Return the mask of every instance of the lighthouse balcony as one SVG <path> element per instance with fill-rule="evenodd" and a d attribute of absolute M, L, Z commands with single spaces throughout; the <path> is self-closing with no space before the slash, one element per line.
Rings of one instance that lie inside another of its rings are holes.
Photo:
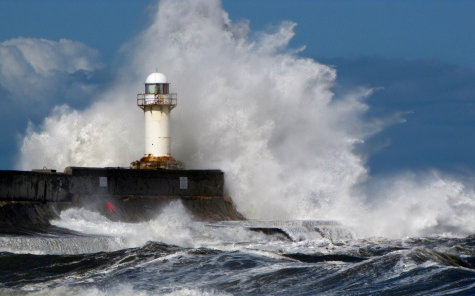
<path fill-rule="evenodd" d="M 137 97 L 137 105 L 141 108 L 143 109 L 148 106 L 156 105 L 160 105 L 169 106 L 173 108 L 177 105 L 177 95 L 176 93 L 164 94 L 155 94 L 151 93 L 153 94 L 138 94 Z"/>

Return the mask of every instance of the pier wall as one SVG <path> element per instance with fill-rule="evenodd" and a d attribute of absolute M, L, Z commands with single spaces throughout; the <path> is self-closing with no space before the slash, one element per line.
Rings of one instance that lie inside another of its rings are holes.
<path fill-rule="evenodd" d="M 224 172 L 216 170 L 140 170 L 121 168 L 102 168 L 68 167 L 63 174 L 48 170 L 40 171 L 0 171 L 0 225 L 22 225 L 45 224 L 62 210 L 71 207 L 81 207 L 100 212 L 111 219 L 129 222 L 136 222 L 152 219 L 173 201 L 179 200 L 196 220 L 205 221 L 234 220 L 245 219 L 242 215 L 237 212 L 230 198 L 224 196 Z M 113 213 L 106 207 L 108 203 L 113 203 L 115 208 Z"/>
<path fill-rule="evenodd" d="M 70 184 L 70 192 L 78 195 L 93 194 L 130 195 L 151 195 L 174 196 L 223 196 L 224 173 L 219 170 L 143 170 L 112 168 L 94 168 L 72 167 L 66 169 L 67 174 L 72 176 L 72 180 Z"/>
<path fill-rule="evenodd" d="M 20 171 L 0 171 L 0 201 L 61 202 L 71 201 L 74 195 L 84 196 L 88 195 L 139 196 L 223 196 L 224 175 L 222 171 L 216 170 L 137 170 L 114 168 L 85 168 L 71 167 L 66 169 L 65 173 L 47 173 Z"/>
<path fill-rule="evenodd" d="M 0 171 L 0 201 L 10 201 L 49 202 L 64 202 L 71 201 L 71 194 L 69 190 L 71 180 L 71 176 L 59 173 L 44 173 L 24 171 Z"/>

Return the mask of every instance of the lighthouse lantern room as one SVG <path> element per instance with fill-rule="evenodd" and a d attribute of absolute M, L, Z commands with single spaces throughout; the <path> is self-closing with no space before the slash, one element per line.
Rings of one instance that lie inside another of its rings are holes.
<path fill-rule="evenodd" d="M 139 160 L 131 163 L 131 167 L 137 169 L 179 169 L 183 168 L 183 164 L 175 159 L 171 156 L 170 141 L 170 111 L 177 106 L 177 93 L 169 93 L 169 84 L 165 75 L 161 73 L 154 72 L 147 77 L 145 83 L 145 93 L 137 94 L 137 105 L 144 111 L 145 124 L 144 128 L 145 136 L 145 155 Z"/>

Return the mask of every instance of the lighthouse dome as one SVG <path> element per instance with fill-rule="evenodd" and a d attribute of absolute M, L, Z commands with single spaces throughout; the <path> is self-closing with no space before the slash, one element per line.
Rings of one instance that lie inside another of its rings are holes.
<path fill-rule="evenodd" d="M 148 84 L 167 83 L 167 78 L 164 74 L 156 72 L 152 73 L 146 78 L 146 79 L 145 83 Z"/>

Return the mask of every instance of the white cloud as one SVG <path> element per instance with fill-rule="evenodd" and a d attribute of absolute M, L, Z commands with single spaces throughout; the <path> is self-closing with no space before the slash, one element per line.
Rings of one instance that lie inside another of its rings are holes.
<path fill-rule="evenodd" d="M 91 87 L 79 79 L 71 76 L 80 70 L 87 74 L 96 70 L 101 67 L 98 58 L 98 52 L 80 42 L 63 39 L 56 41 L 32 38 L 17 38 L 9 40 L 0 43 L 0 86 L 8 92 L 8 98 L 21 104 L 30 102 L 41 103 L 40 107 L 48 107 L 54 101 L 68 102 L 88 93 Z"/>

